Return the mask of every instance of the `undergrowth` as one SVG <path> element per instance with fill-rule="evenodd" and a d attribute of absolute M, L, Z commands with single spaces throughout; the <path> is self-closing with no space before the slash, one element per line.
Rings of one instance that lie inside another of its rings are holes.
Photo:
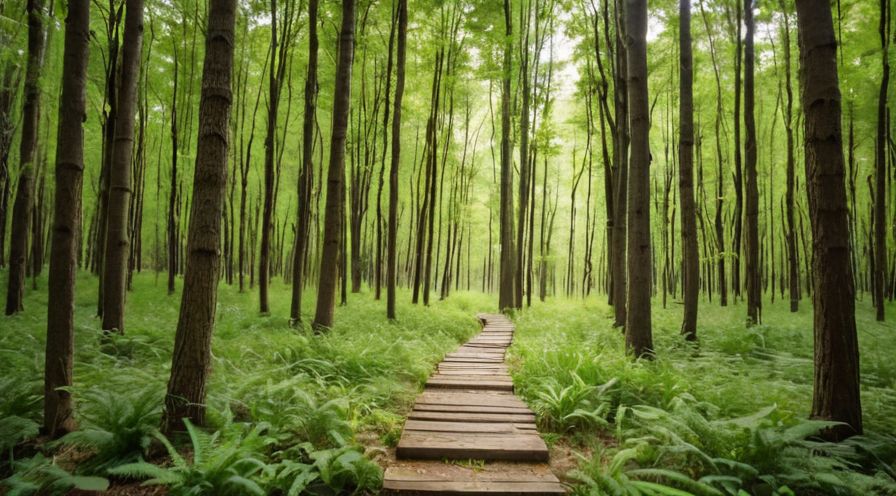
<path fill-rule="evenodd" d="M 475 313 L 489 304 L 483 296 L 461 293 L 426 308 L 405 303 L 411 298 L 399 297 L 398 322 L 387 321 L 383 302 L 376 302 L 369 292 L 350 296 L 348 306 L 337 308 L 334 327 L 326 334 L 316 335 L 308 328 L 292 329 L 288 324 L 290 287 L 277 283 L 272 287 L 271 316 L 257 314 L 257 293 L 221 285 L 212 351 L 213 361 L 207 400 L 207 427 L 191 426 L 185 439 L 167 439 L 158 432 L 180 297 L 166 294 L 164 282 L 149 274 L 138 275 L 129 296 L 125 335 L 103 340 L 95 314 L 96 278 L 83 272 L 79 277 L 75 314 L 76 336 L 73 395 L 79 430 L 51 443 L 37 436 L 41 413 L 46 291 L 27 291 L 25 313 L 4 319 L 4 332 L 0 334 L 0 444 L 0 490 L 16 494 L 64 494 L 73 488 L 90 489 L 132 481 L 166 486 L 169 494 L 343 494 L 377 491 L 383 475 L 377 460 L 385 447 L 397 442 L 406 411 L 436 362 L 479 330 Z M 305 303 L 309 313 L 315 305 L 312 293 Z"/>
<path fill-rule="evenodd" d="M 655 360 L 633 360 L 626 355 L 620 330 L 612 327 L 612 308 L 592 297 L 583 302 L 550 301 L 516 313 L 517 335 L 510 352 L 516 389 L 535 410 L 540 429 L 556 447 L 576 452 L 580 464 L 568 475 L 576 493 L 599 495 L 782 495 L 797 494 L 896 495 L 896 369 L 891 361 L 896 351 L 891 329 L 873 321 L 873 312 L 867 303 L 860 303 L 857 315 L 862 358 L 862 389 L 866 434 L 837 445 L 821 441 L 816 435 L 830 423 L 808 420 L 812 389 L 812 315 L 805 301 L 799 313 L 791 315 L 784 304 L 766 304 L 763 325 L 746 329 L 742 304 L 720 309 L 716 303 L 701 301 L 698 345 L 686 344 L 679 336 L 681 308 L 654 308 Z"/>

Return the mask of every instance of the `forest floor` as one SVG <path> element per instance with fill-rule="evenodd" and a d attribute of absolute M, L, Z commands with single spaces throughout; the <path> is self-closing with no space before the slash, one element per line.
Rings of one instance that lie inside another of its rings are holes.
<path fill-rule="evenodd" d="M 209 429 L 195 432 L 181 452 L 193 455 L 183 460 L 167 452 L 155 433 L 166 383 L 180 298 L 166 293 L 164 275 L 139 274 L 129 295 L 126 335 L 102 343 L 95 311 L 96 278 L 79 274 L 76 308 L 76 356 L 73 388 L 83 433 L 52 443 L 33 440 L 40 417 L 47 295 L 45 276 L 38 278 L 38 290 L 27 290 L 24 313 L 4 319 L 0 339 L 0 450 L 10 454 L 0 461 L 0 476 L 8 488 L 48 490 L 101 484 L 90 476 L 110 478 L 113 488 L 136 487 L 128 480 L 156 478 L 176 494 L 198 487 L 217 494 L 280 493 L 303 489 L 320 493 L 351 490 L 376 491 L 415 395 L 442 356 L 479 331 L 476 313 L 496 310 L 494 296 L 459 292 L 426 308 L 409 304 L 409 294 L 399 292 L 398 323 L 386 321 L 383 302 L 375 302 L 371 291 L 349 296 L 348 305 L 337 308 L 334 329 L 322 336 L 288 327 L 289 287 L 277 281 L 271 289 L 271 316 L 259 316 L 256 290 L 241 293 L 222 283 L 213 345 L 213 372 L 208 387 Z M 645 492 L 671 485 L 696 494 L 791 494 L 896 494 L 896 340 L 893 335 L 896 307 L 889 308 L 887 324 L 876 323 L 868 300 L 858 302 L 857 317 L 862 358 L 863 407 L 867 436 L 843 445 L 828 445 L 811 437 L 826 425 L 807 421 L 812 395 L 812 315 L 807 299 L 795 315 L 788 312 L 786 301 L 765 302 L 763 324 L 746 330 L 743 303 L 721 308 L 715 302 L 701 301 L 698 345 L 685 344 L 678 335 L 682 306 L 670 299 L 667 309 L 654 305 L 655 360 L 634 362 L 627 356 L 603 295 L 581 299 L 550 298 L 516 314 L 517 334 L 508 356 L 517 392 L 533 409 L 550 448 L 553 470 L 582 494 L 604 494 L 632 488 Z M 164 468 L 135 464 L 144 454 Z M 306 314 L 314 308 L 313 290 L 308 292 Z"/>

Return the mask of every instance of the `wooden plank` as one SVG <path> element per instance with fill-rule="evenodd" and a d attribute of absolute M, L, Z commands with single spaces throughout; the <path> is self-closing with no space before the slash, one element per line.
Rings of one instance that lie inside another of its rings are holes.
<path fill-rule="evenodd" d="M 475 422 L 523 423 L 531 423 L 535 422 L 535 414 L 486 413 L 464 412 L 438 412 L 412 411 L 407 418 L 417 420 L 448 421 Z"/>
<path fill-rule="evenodd" d="M 479 392 L 473 393 L 446 391 L 429 390 L 422 393 L 417 399 L 418 403 L 452 405 L 500 406 L 522 407 L 525 408 L 527 405 L 512 394 L 495 392 Z"/>
<path fill-rule="evenodd" d="M 484 494 L 492 496 L 512 496 L 516 495 L 547 496 L 565 494 L 563 487 L 560 483 L 546 482 L 490 482 L 466 481 L 408 481 L 384 480 L 383 490 L 387 492 L 391 491 L 405 494 L 443 496 L 453 495 L 460 496 L 468 496 Z"/>
<path fill-rule="evenodd" d="M 460 422 L 449 422 L 414 420 L 407 420 L 404 426 L 405 431 L 446 432 L 476 433 L 505 434 L 511 434 L 517 431 L 514 424 L 504 423 L 482 423 Z"/>
<path fill-rule="evenodd" d="M 514 434 L 508 435 L 494 434 L 436 433 L 412 431 L 405 431 L 400 439 L 395 455 L 400 458 L 440 459 L 444 458 L 543 462 L 548 460 L 549 452 L 543 440 L 536 434 Z"/>
<path fill-rule="evenodd" d="M 480 380 L 476 381 L 443 379 L 431 379 L 424 385 L 429 388 L 458 389 L 475 389 L 497 391 L 513 391 L 513 383 L 493 380 Z"/>
<path fill-rule="evenodd" d="M 492 413 L 527 414 L 533 413 L 528 408 L 523 407 L 494 406 L 490 405 L 486 406 L 482 405 L 453 405 L 437 404 L 421 403 L 419 402 L 414 405 L 413 409 L 417 411 L 459 412 Z"/>

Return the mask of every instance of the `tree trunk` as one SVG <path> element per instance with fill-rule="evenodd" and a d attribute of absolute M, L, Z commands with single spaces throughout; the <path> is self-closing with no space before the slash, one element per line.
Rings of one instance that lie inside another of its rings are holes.
<path fill-rule="evenodd" d="M 351 99 L 351 78 L 354 43 L 355 0 L 342 0 L 342 22 L 339 43 L 338 61 L 334 94 L 333 121 L 327 183 L 327 191 L 324 232 L 318 289 L 316 314 L 313 324 L 316 329 L 321 330 L 332 326 L 339 269 L 339 255 L 341 251 L 344 218 L 343 205 L 344 187 L 345 145 Z"/>
<path fill-rule="evenodd" d="M 118 99 L 111 165 L 109 173 L 109 196 L 103 270 L 103 304 L 102 329 L 107 332 L 116 331 L 120 334 L 124 333 L 125 302 L 127 287 L 127 266 L 131 241 L 128 228 L 128 217 L 132 193 L 132 159 L 137 91 L 142 53 L 143 21 L 143 0 L 126 0 L 126 13 L 119 88 L 117 92 Z"/>
<path fill-rule="evenodd" d="M 850 265 L 848 208 L 845 189 L 841 123 L 841 98 L 837 71 L 836 52 L 837 45 L 829 3 L 823 0 L 797 0 L 796 5 L 799 29 L 801 98 L 805 116 L 804 123 L 807 184 L 813 239 L 813 298 L 815 354 L 814 391 L 811 417 L 845 423 L 826 430 L 825 437 L 835 440 L 862 433 L 858 344 L 855 320 L 855 293 Z"/>
<path fill-rule="evenodd" d="M 873 221 L 874 231 L 874 270 L 872 287 L 876 312 L 876 320 L 881 322 L 885 320 L 887 257 L 887 248 L 886 244 L 887 234 L 886 206 L 888 165 L 887 156 L 887 130 L 888 112 L 887 105 L 890 75 L 889 56 L 889 20 L 890 4 L 889 0 L 880 0 L 880 18 L 879 31 L 882 50 L 882 73 L 877 110 L 877 121 L 875 165 Z"/>
<path fill-rule="evenodd" d="M 629 101 L 627 87 L 627 51 L 624 43 L 625 15 L 624 9 L 616 6 L 617 13 L 615 17 L 617 29 L 615 43 L 616 60 L 614 74 L 615 121 L 616 127 L 614 134 L 614 206 L 613 233 L 611 238 L 612 248 L 611 266 L 613 286 L 614 327 L 624 327 L 626 321 L 627 275 L 626 270 L 628 195 L 628 151 L 630 138 L 629 131 Z M 605 18 L 609 15 L 605 12 Z"/>
<path fill-rule="evenodd" d="M 7 316 L 24 310 L 23 300 L 26 275 L 27 249 L 33 205 L 34 161 L 38 137 L 40 106 L 40 74 L 42 69 L 45 46 L 45 32 L 43 23 L 44 7 L 40 0 L 28 0 L 26 10 L 28 21 L 28 45 L 25 83 L 23 97 L 23 107 L 19 156 L 20 164 L 20 172 L 14 204 L 10 237 L 10 256 L 8 274 L 7 298 L 5 312 Z"/>
<path fill-rule="evenodd" d="M 203 70 L 193 193 L 182 299 L 175 341 L 170 379 L 168 385 L 163 418 L 163 432 L 182 430 L 182 421 L 187 418 L 199 425 L 204 424 L 206 380 L 209 372 L 211 355 L 210 345 L 214 327 L 220 259 L 220 230 L 226 187 L 229 121 L 231 102 L 231 76 L 233 60 L 236 0 L 210 0 L 207 20 L 205 59 Z"/>
<path fill-rule="evenodd" d="M 81 231 L 81 209 L 83 168 L 83 123 L 86 117 L 86 87 L 89 52 L 89 0 L 68 0 L 64 52 L 56 157 L 56 181 L 48 292 L 44 390 L 44 432 L 52 438 L 73 430 L 74 424 L 70 391 L 59 388 L 71 387 L 74 344 L 74 308 L 76 275 L 78 266 L 78 248 Z"/>
<path fill-rule="evenodd" d="M 746 33 L 744 56 L 744 118 L 746 134 L 745 151 L 746 199 L 746 234 L 745 238 L 747 306 L 748 325 L 761 324 L 761 294 L 762 294 L 759 251 L 759 201 L 757 171 L 757 148 L 754 106 L 754 38 L 755 26 L 753 12 L 753 0 L 744 0 L 743 5 Z"/>
<path fill-rule="evenodd" d="M 310 217 L 310 203 L 312 199 L 314 131 L 317 102 L 317 94 L 318 36 L 317 32 L 318 16 L 318 0 L 308 0 L 309 52 L 304 97 L 302 163 L 298 183 L 298 221 L 293 262 L 292 302 L 290 319 L 293 326 L 301 322 L 301 312 L 305 275 L 305 262 L 307 258 Z"/>
<path fill-rule="evenodd" d="M 693 163 L 694 154 L 693 62 L 691 40 L 691 13 L 690 0 L 680 0 L 680 102 L 679 185 L 681 209 L 682 267 L 684 306 L 684 315 L 681 331 L 686 340 L 696 340 L 697 336 L 696 332 L 699 290 L 699 255 L 697 242 L 696 211 L 694 196 Z"/>
<path fill-rule="evenodd" d="M 627 56 L 627 80 L 631 135 L 631 151 L 629 167 L 628 196 L 627 290 L 625 335 L 626 347 L 637 357 L 653 354 L 651 311 L 651 295 L 652 289 L 651 268 L 652 262 L 650 223 L 650 190 L 649 111 L 647 69 L 647 0 L 625 0 L 625 16 Z"/>
<path fill-rule="evenodd" d="M 500 277 L 499 309 L 503 310 L 515 307 L 514 273 L 513 224 L 512 186 L 513 178 L 510 136 L 511 130 L 510 108 L 512 59 L 512 28 L 510 0 L 504 0 L 505 36 L 503 59 L 502 89 L 501 98 L 501 161 L 500 184 Z"/>
<path fill-rule="evenodd" d="M 398 222 L 397 223 L 399 166 L 400 162 L 402 104 L 405 82 L 406 47 L 408 16 L 407 0 L 398 0 L 398 34 L 396 60 L 396 85 L 394 105 L 394 115 L 392 123 L 392 149 L 389 181 L 390 187 L 389 198 L 386 283 L 387 287 L 387 318 L 396 319 L 395 301 L 396 297 L 396 283 L 397 255 L 396 250 Z"/>

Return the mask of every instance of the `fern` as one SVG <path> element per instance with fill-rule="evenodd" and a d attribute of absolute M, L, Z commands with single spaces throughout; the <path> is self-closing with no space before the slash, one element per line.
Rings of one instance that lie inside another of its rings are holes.
<path fill-rule="evenodd" d="M 72 489 L 87 491 L 105 491 L 109 486 L 108 480 L 100 477 L 90 477 L 73 475 L 42 455 L 39 454 L 32 458 L 13 462 L 14 474 L 1 482 L 8 489 L 7 496 L 46 495 L 60 495 L 68 493 Z"/>
<path fill-rule="evenodd" d="M 110 474 L 132 479 L 145 479 L 144 485 L 166 485 L 172 495 L 214 494 L 224 496 L 233 495 L 264 495 L 265 491 L 251 477 L 270 468 L 265 462 L 253 456 L 247 447 L 252 446 L 257 439 L 258 433 L 254 431 L 245 437 L 237 437 L 225 443 L 218 442 L 219 432 L 210 435 L 201 431 L 186 419 L 185 424 L 192 448 L 192 460 L 188 460 L 179 454 L 171 442 L 163 434 L 155 433 L 156 437 L 166 449 L 171 460 L 171 466 L 162 467 L 142 461 L 123 465 L 109 470 Z"/>

